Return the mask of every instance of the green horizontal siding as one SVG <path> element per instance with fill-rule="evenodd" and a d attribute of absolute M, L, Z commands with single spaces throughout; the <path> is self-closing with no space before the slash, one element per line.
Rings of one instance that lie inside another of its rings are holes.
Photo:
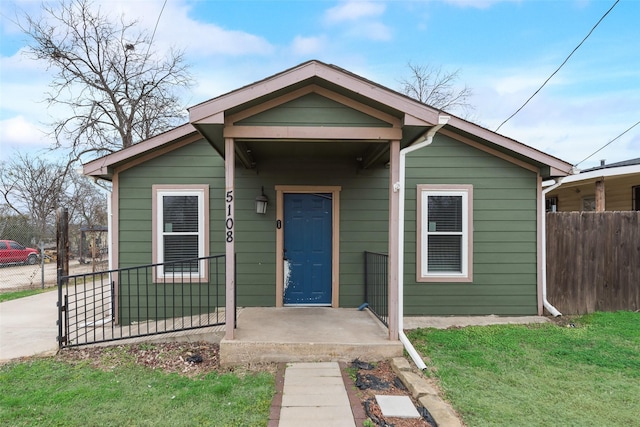
<path fill-rule="evenodd" d="M 405 239 L 405 315 L 520 315 L 537 313 L 537 245 L 536 198 L 537 178 L 536 174 L 504 160 L 442 135 L 437 135 L 432 145 L 411 154 L 407 160 L 407 175 Z M 473 185 L 473 283 L 417 283 L 416 278 L 416 189 L 418 184 L 430 184 Z"/>
<path fill-rule="evenodd" d="M 207 142 L 201 140 L 188 145 L 119 173 L 119 214 L 118 218 L 119 238 L 119 268 L 133 267 L 152 263 L 152 184 L 209 184 L 210 205 L 215 206 L 224 196 L 224 162 Z M 124 324 L 148 318 L 163 318 L 193 314 L 202 312 L 199 301 L 204 299 L 203 295 L 214 295 L 216 290 L 213 284 L 202 283 L 173 285 L 152 283 L 151 277 L 143 276 L 139 285 L 132 283 L 130 287 L 123 283 L 119 288 L 119 320 Z M 209 223 L 211 234 L 210 246 L 212 254 L 218 254 L 225 249 L 221 243 L 224 211 L 222 206 L 218 212 L 212 210 Z M 218 292 L 224 297 L 224 281 Z M 219 239 L 213 238 L 217 234 L 221 235 Z"/>
<path fill-rule="evenodd" d="M 509 296 L 515 296 L 522 295 L 528 297 L 536 295 L 531 290 L 521 286 L 513 286 L 504 284 L 486 284 L 483 286 L 474 286 L 470 288 L 464 284 L 438 284 L 431 286 L 430 292 L 432 296 L 443 297 L 452 297 L 452 290 L 459 292 L 466 292 L 474 296 L 490 296 L 494 297 Z M 406 291 L 404 295 L 412 297 L 420 296 L 421 288 L 413 288 Z"/>
<path fill-rule="evenodd" d="M 311 93 L 281 105 L 236 122 L 237 125 L 254 126 L 324 126 L 347 127 L 392 127 L 388 123 L 317 94 Z"/>

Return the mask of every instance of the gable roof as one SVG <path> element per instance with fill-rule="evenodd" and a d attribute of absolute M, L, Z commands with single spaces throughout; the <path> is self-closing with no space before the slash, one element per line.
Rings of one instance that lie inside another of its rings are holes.
<path fill-rule="evenodd" d="M 222 95 L 189 108 L 190 122 L 196 125 L 203 123 L 224 123 L 224 113 L 232 113 L 239 107 L 245 108 L 294 90 L 312 83 L 340 93 L 349 93 L 354 100 L 373 104 L 381 110 L 398 115 L 403 114 L 408 116 L 404 124 L 418 123 L 432 126 L 438 123 L 439 110 L 431 108 L 424 108 L 425 105 L 413 99 L 334 65 L 326 64 L 316 60 L 311 60 L 267 78 Z"/>
<path fill-rule="evenodd" d="M 224 133 L 230 117 L 241 116 L 243 111 L 252 111 L 263 106 L 276 106 L 287 100 L 312 92 L 331 97 L 339 102 L 346 102 L 366 112 L 373 112 L 399 130 L 401 137 L 401 147 L 407 147 L 437 123 L 441 111 L 341 68 L 315 60 L 311 60 L 251 84 L 188 108 L 189 123 L 120 151 L 90 162 L 84 166 L 85 174 L 109 179 L 109 169 L 177 141 L 204 138 L 224 157 Z M 458 139 L 482 145 L 539 168 L 544 178 L 568 175 L 571 169 L 570 164 L 519 142 L 447 113 L 451 118 L 440 132 Z"/>

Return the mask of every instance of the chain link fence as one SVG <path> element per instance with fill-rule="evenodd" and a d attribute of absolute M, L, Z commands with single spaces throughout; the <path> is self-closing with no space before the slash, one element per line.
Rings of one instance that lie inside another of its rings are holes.
<path fill-rule="evenodd" d="M 9 217 L 0 217 L 0 292 L 4 292 L 55 287 L 57 283 L 57 256 L 55 231 L 49 232 L 39 232 L 23 218 Z M 108 229 L 103 226 L 81 227 L 69 226 L 69 274 L 77 274 L 108 270 Z"/>

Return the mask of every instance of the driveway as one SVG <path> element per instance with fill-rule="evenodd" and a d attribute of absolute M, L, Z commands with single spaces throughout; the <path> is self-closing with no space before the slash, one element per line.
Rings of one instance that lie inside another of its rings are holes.
<path fill-rule="evenodd" d="M 0 363 L 15 358 L 34 355 L 46 352 L 52 353 L 56 351 L 58 347 L 56 340 L 58 333 L 57 324 L 57 291 L 51 291 L 36 295 L 0 303 Z"/>
<path fill-rule="evenodd" d="M 41 264 L 29 265 L 0 265 L 0 291 L 9 291 L 13 290 L 41 288 L 44 280 L 45 287 L 51 287 L 56 285 L 57 277 L 57 267 L 56 263 L 45 263 L 43 268 Z M 89 264 L 80 264 L 77 260 L 73 260 L 69 265 L 69 275 L 89 273 L 96 271 L 102 271 L 108 268 L 106 261 L 100 264 L 95 265 Z"/>

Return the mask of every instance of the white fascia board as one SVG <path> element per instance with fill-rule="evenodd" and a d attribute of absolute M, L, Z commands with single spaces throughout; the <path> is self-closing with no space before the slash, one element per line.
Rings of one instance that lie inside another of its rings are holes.
<path fill-rule="evenodd" d="M 563 185 L 574 183 L 581 183 L 595 179 L 613 177 L 621 177 L 627 175 L 640 174 L 640 165 L 630 165 L 628 166 L 624 166 L 600 169 L 568 176 L 563 179 L 562 184 Z"/>

